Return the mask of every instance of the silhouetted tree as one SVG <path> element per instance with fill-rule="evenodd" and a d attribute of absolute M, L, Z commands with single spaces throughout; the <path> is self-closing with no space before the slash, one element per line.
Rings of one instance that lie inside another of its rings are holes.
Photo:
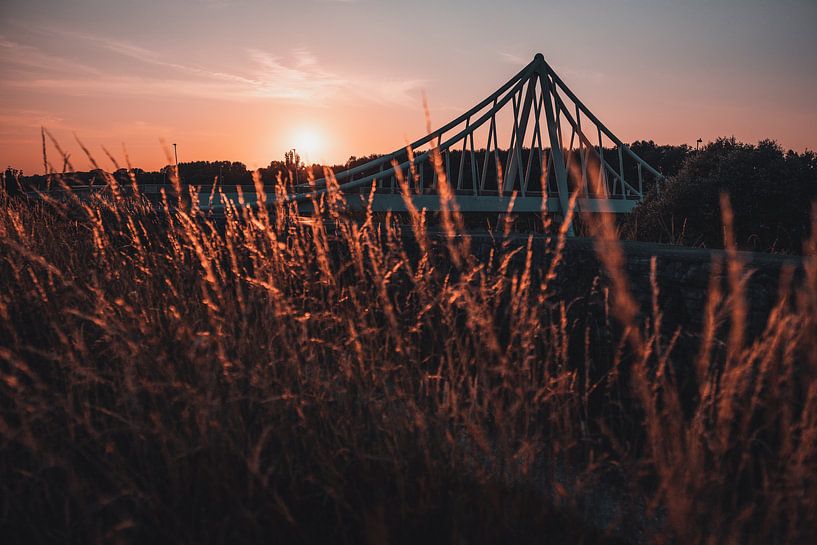
<path fill-rule="evenodd" d="M 251 175 L 243 163 L 227 161 L 196 161 L 179 164 L 179 173 L 182 183 L 200 186 L 209 185 L 216 183 L 230 185 L 251 183 Z M 169 165 L 162 170 L 169 176 L 172 172 L 173 166 Z"/>
<path fill-rule="evenodd" d="M 6 193 L 11 196 L 17 195 L 23 191 L 21 184 L 22 175 L 22 171 L 13 168 L 10 166 L 4 171 L 3 182 Z"/>
<path fill-rule="evenodd" d="M 733 138 L 720 138 L 698 152 L 689 153 L 677 175 L 669 178 L 661 193 L 651 192 L 625 221 L 625 234 L 635 239 L 719 247 L 723 247 L 723 237 L 719 196 L 722 192 L 729 195 L 734 212 L 736 239 L 741 248 L 799 253 L 810 228 L 810 205 L 817 197 L 817 155 L 809 151 L 801 154 L 791 151 L 785 153 L 775 141 L 765 140 L 756 145 L 739 143 Z"/>
<path fill-rule="evenodd" d="M 295 171 L 299 169 L 302 165 L 300 156 L 295 149 L 291 149 L 285 153 L 285 165 L 287 169 Z"/>

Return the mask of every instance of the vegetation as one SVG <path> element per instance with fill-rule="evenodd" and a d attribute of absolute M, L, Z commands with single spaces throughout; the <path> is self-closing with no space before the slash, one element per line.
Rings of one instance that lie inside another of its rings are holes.
<path fill-rule="evenodd" d="M 314 543 L 529 542 L 799 543 L 817 533 L 817 260 L 805 260 L 805 280 L 797 289 L 782 282 L 781 298 L 760 338 L 744 338 L 743 272 L 737 257 L 728 198 L 723 200 L 730 290 L 713 281 L 696 359 L 683 358 L 673 350 L 677 332 L 662 332 L 659 292 L 651 309 L 639 309 L 629 292 L 611 220 L 602 215 L 590 226 L 606 250 L 598 253 L 607 277 L 583 304 L 563 301 L 552 285 L 559 273 L 564 231 L 548 241 L 550 264 L 540 268 L 499 241 L 489 261 L 474 260 L 467 237 L 453 237 L 463 224 L 455 209 L 443 211 L 441 223 L 449 236 L 429 236 L 424 215 L 412 210 L 408 227 L 390 217 L 352 221 L 334 196 L 315 202 L 315 217 L 301 217 L 294 205 L 277 201 L 270 209 L 230 208 L 222 225 L 168 197 L 158 212 L 136 194 L 124 198 L 114 177 L 108 176 L 112 191 L 87 201 L 53 202 L 0 195 L 0 533 L 18 542 Z M 805 250 L 817 255 L 817 220 Z M 611 496 L 603 512 L 588 501 Z M 440 172 L 441 199 L 448 203 L 444 173 Z"/>
<path fill-rule="evenodd" d="M 740 143 L 733 138 L 721 138 L 698 151 L 687 146 L 656 145 L 653 141 L 635 141 L 629 147 L 668 179 L 660 192 L 647 181 L 647 198 L 623 223 L 620 235 L 628 239 L 717 248 L 724 248 L 719 205 L 719 194 L 726 193 L 734 204 L 736 219 L 736 243 L 740 249 L 789 253 L 799 253 L 809 231 L 809 206 L 817 197 L 817 154 L 809 150 L 801 154 L 790 150 L 786 153 L 776 142 L 766 140 L 754 145 Z M 184 183 L 210 189 L 213 184 L 253 186 L 253 175 L 243 163 L 226 161 L 197 161 L 179 164 L 179 176 Z M 304 165 L 295 150 L 290 150 L 282 161 L 274 161 L 256 172 L 264 185 L 272 187 L 280 174 L 288 181 L 304 183 L 310 177 L 321 178 L 325 168 L 337 171 L 359 166 L 379 156 L 350 157 L 343 165 Z M 175 168 L 169 165 L 156 172 L 121 168 L 112 174 L 120 185 L 130 185 L 132 176 L 138 184 L 169 184 Z M 12 192 L 20 188 L 44 188 L 48 186 L 48 176 L 23 176 L 22 172 L 9 168 L 5 174 L 6 187 Z M 98 169 L 88 172 L 73 172 L 63 178 L 73 184 L 105 184 L 107 179 L 103 171 Z M 539 191 L 542 185 L 535 180 L 542 175 L 534 163 L 530 190 Z M 607 163 L 618 164 L 618 150 L 604 149 Z M 485 189 L 496 189 L 496 172 L 488 170 Z M 625 178 L 632 181 L 638 177 L 635 165 L 627 162 Z M 425 179 L 433 178 L 433 166 L 428 164 L 423 166 Z M 452 162 L 457 170 L 460 163 L 459 151 L 452 151 Z M 479 165 L 483 164 L 485 150 L 477 150 L 475 154 Z M 466 172 L 470 172 L 471 155 L 467 153 L 463 163 Z M 555 182 L 551 174 L 548 189 L 556 191 Z"/>
<path fill-rule="evenodd" d="M 809 211 L 810 203 L 817 199 L 817 154 L 809 151 L 801 154 L 791 151 L 786 153 L 773 141 L 762 141 L 757 145 L 742 144 L 732 139 L 719 139 L 699 152 L 689 152 L 676 176 L 671 176 L 660 194 L 654 190 L 627 220 L 625 236 L 634 239 L 718 248 L 724 248 L 718 201 L 721 193 L 728 194 L 735 211 L 735 241 L 741 249 L 793 253 L 799 253 L 810 229 Z"/>

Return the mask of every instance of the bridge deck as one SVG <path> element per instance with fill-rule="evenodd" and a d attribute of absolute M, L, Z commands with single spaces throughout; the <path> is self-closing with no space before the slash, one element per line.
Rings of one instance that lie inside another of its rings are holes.
<path fill-rule="evenodd" d="M 464 213 L 501 213 L 509 211 L 511 197 L 507 195 L 456 195 L 455 199 L 459 210 Z M 575 205 L 578 212 L 596 212 L 629 213 L 640 201 L 633 199 L 610 199 L 580 198 Z M 401 194 L 375 194 L 372 204 L 373 212 L 407 212 L 406 204 Z M 542 196 L 516 196 L 510 213 L 538 213 L 542 211 Z M 440 199 L 438 195 L 412 195 L 411 200 L 417 210 L 425 209 L 430 212 L 440 211 Z M 368 204 L 368 196 L 364 194 L 350 194 L 344 196 L 351 210 L 365 210 Z M 199 205 L 201 209 L 217 211 L 223 209 L 223 204 L 216 195 L 211 205 L 209 194 L 199 193 Z M 560 202 L 557 196 L 547 196 L 546 201 L 546 210 L 550 213 L 562 212 Z M 257 199 L 254 193 L 243 194 L 244 202 L 248 204 L 255 204 Z M 238 194 L 224 194 L 225 197 L 234 203 L 238 202 Z M 275 195 L 267 194 L 267 201 L 271 202 Z"/>

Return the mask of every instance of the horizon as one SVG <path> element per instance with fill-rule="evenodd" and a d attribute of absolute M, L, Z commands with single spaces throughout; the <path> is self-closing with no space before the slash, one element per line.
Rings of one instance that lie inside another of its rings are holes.
<path fill-rule="evenodd" d="M 160 174 L 166 169 L 172 169 L 175 164 L 171 161 L 151 169 L 147 169 L 135 164 L 128 165 L 122 164 L 116 166 L 112 164 L 110 169 L 100 165 L 98 169 L 89 163 L 86 168 L 77 168 L 50 172 L 49 175 L 70 175 L 91 174 L 98 170 L 110 173 L 124 171 L 139 171 L 145 174 Z M 699 151 L 704 152 L 709 146 L 714 145 L 721 141 L 733 141 L 740 146 L 750 146 L 756 148 L 762 144 L 763 140 L 756 142 L 745 142 L 738 140 L 733 136 L 721 136 L 711 141 L 699 143 L 699 149 L 687 143 L 675 144 L 661 144 L 647 139 L 635 140 L 627 145 L 633 145 L 639 142 L 647 144 L 653 144 L 657 149 L 662 147 L 680 149 L 685 146 L 690 154 Z M 180 169 L 184 167 L 204 163 L 215 165 L 222 164 L 236 164 L 243 165 L 247 174 L 265 171 L 286 162 L 284 158 L 272 158 L 266 165 L 252 168 L 241 161 L 225 158 L 195 159 L 177 162 Z M 352 160 L 366 162 L 372 157 L 383 157 L 389 153 L 365 154 L 353 155 L 344 160 L 333 163 L 321 163 L 300 161 L 299 168 L 306 170 L 319 167 L 335 168 L 334 172 L 343 172 L 337 167 L 348 167 Z M 19 174 L 24 177 L 46 177 L 43 173 L 23 173 Z M 780 146 L 778 142 L 771 140 L 778 145 L 783 153 L 794 152 L 800 154 L 797 150 L 793 150 Z M 485 146 L 476 148 L 475 152 L 480 154 L 485 153 Z M 615 144 L 605 146 L 604 150 L 616 150 Z M 817 153 L 817 150 L 807 148 L 803 153 Z M 675 173 L 661 172 L 669 177 Z M 7 167 L 18 171 L 12 164 Z M 46 134 L 46 142 L 52 142 Z M 524 146 L 522 150 L 529 150 L 529 146 Z M 93 156 L 98 163 L 99 157 Z M 499 148 L 506 152 L 508 148 Z"/>
<path fill-rule="evenodd" d="M 700 544 L 783 545 L 813 542 L 817 532 L 817 27 L 817 0 L 299 0 L 1 0 L 0 16 L 0 168 L 0 312 L 0 534 L 9 543 L 393 544 Z"/>
<path fill-rule="evenodd" d="M 388 153 L 425 134 L 422 95 L 427 96 L 432 125 L 438 127 L 483 99 L 540 52 L 576 93 L 623 141 L 652 140 L 661 145 L 690 145 L 728 135 L 748 143 L 773 138 L 785 149 L 815 150 L 812 127 L 817 123 L 817 105 L 812 91 L 817 80 L 817 34 L 813 33 L 817 5 L 796 0 L 771 5 L 761 1 L 672 3 L 623 2 L 613 11 L 598 1 L 537 6 L 526 0 L 513 3 L 522 20 L 512 19 L 506 5 L 452 2 L 442 6 L 420 1 L 410 13 L 397 2 L 315 0 L 301 4 L 263 4 L 250 0 L 177 0 L 147 9 L 139 2 L 126 2 L 111 6 L 97 0 L 81 0 L 69 6 L 50 1 L 32 5 L 15 0 L 3 5 L 0 27 L 0 63 L 7 78 L 2 90 L 0 162 L 30 175 L 43 173 L 40 127 L 47 128 L 70 154 L 77 172 L 92 168 L 74 138 L 74 132 L 99 160 L 105 157 L 102 145 L 124 164 L 123 142 L 133 165 L 151 172 L 169 164 L 160 140 L 178 143 L 179 163 L 225 160 L 242 162 L 251 170 L 265 167 L 294 147 L 306 163 L 343 164 L 351 156 Z M 411 28 L 426 28 L 429 39 L 412 39 Z M 407 40 L 393 38 L 404 27 Z M 496 21 L 515 21 L 499 29 Z M 477 43 L 467 43 L 473 34 L 481 37 Z M 437 18 L 426 15 L 433 5 Z"/>

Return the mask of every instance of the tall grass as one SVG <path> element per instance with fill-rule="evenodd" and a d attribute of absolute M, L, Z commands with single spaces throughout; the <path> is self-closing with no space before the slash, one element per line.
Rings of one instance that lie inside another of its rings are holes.
<path fill-rule="evenodd" d="M 652 308 L 642 309 L 630 293 L 613 227 L 603 217 L 593 225 L 605 274 L 581 304 L 564 300 L 556 288 L 566 228 L 551 239 L 530 239 L 524 248 L 498 242 L 488 259 L 477 259 L 459 233 L 463 225 L 438 163 L 445 236 L 430 236 L 425 213 L 410 206 L 408 227 L 391 216 L 354 218 L 347 213 L 330 172 L 329 194 L 313 198 L 314 215 L 301 217 L 296 204 L 281 198 L 260 207 L 228 205 L 223 223 L 209 218 L 195 204 L 167 194 L 158 210 L 137 193 L 111 183 L 111 194 L 86 201 L 21 200 L 0 195 L 0 532 L 12 541 L 227 543 L 239 542 L 440 543 L 523 542 L 800 543 L 817 534 L 817 261 L 806 259 L 803 283 L 781 282 L 780 299 L 760 337 L 743 336 L 745 272 L 730 248 L 726 293 L 714 273 L 696 358 L 674 350 L 679 331 L 662 332 L 660 294 L 655 277 Z M 548 245 L 549 265 L 536 265 L 531 258 L 534 244 Z M 409 181 L 400 179 L 403 195 L 410 200 Z M 817 246 L 817 223 L 806 253 Z M 266 198 L 256 177 L 260 204 Z"/>

